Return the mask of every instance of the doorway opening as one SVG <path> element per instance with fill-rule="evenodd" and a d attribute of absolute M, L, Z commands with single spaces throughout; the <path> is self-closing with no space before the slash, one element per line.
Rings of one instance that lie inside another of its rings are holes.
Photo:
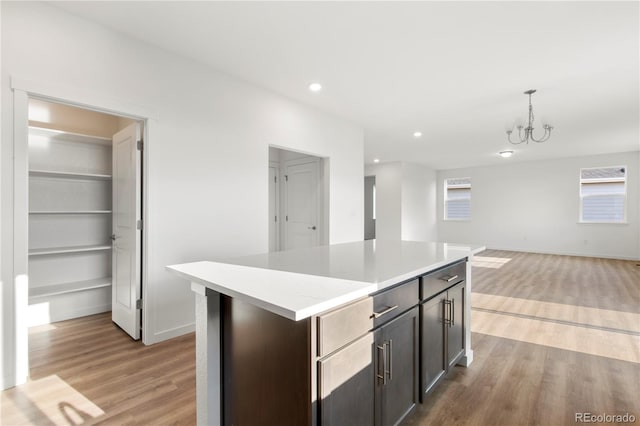
<path fill-rule="evenodd" d="M 364 240 L 376 239 L 376 193 L 375 176 L 366 176 L 364 180 Z"/>
<path fill-rule="evenodd" d="M 328 183 L 329 175 L 328 171 L 329 159 L 321 157 L 269 146 L 269 251 L 276 251 L 312 247 L 328 243 Z"/>
<path fill-rule="evenodd" d="M 134 339 L 140 339 L 142 324 L 141 300 L 142 294 L 142 152 L 143 120 L 114 115 L 30 96 L 28 100 L 28 145 L 26 150 L 28 169 L 28 291 L 27 326 L 31 327 L 111 311 L 113 322 Z"/>

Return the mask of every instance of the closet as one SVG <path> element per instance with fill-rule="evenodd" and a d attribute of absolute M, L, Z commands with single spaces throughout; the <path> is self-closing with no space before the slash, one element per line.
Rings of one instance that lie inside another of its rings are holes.
<path fill-rule="evenodd" d="M 328 240 L 328 228 L 326 222 L 328 215 L 328 204 L 326 200 L 328 196 L 328 170 L 324 158 L 269 146 L 269 250 L 274 251 L 317 246 Z"/>
<path fill-rule="evenodd" d="M 29 212 L 28 264 L 29 286 L 29 326 L 39 325 L 112 310 L 113 228 L 112 209 L 113 191 L 112 162 L 113 152 L 112 135 L 136 122 L 128 119 L 60 104 L 31 99 L 29 103 L 28 172 Z"/>

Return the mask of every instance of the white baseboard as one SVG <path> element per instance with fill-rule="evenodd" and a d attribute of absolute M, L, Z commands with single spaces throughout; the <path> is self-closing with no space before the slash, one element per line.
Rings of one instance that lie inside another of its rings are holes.
<path fill-rule="evenodd" d="M 487 250 L 495 250 L 510 251 L 528 253 L 541 254 L 560 255 L 582 257 L 600 258 L 620 260 L 640 261 L 640 258 L 635 257 L 619 256 L 614 256 L 605 254 L 589 253 L 563 252 L 557 251 L 535 250 L 521 248 L 486 246 Z"/>
<path fill-rule="evenodd" d="M 472 362 L 474 357 L 473 350 L 469 349 L 470 350 L 467 350 L 464 356 L 460 358 L 460 359 L 457 363 L 457 365 L 460 365 L 465 367 L 469 367 Z"/>
<path fill-rule="evenodd" d="M 11 374 L 7 374 L 0 377 L 0 390 L 5 390 L 13 387 L 16 386 L 15 376 L 13 378 Z"/>
<path fill-rule="evenodd" d="M 150 345 L 184 335 L 195 331 L 195 323 L 192 323 L 159 332 L 151 333 L 145 333 L 145 330 L 143 328 L 143 343 L 146 345 Z"/>

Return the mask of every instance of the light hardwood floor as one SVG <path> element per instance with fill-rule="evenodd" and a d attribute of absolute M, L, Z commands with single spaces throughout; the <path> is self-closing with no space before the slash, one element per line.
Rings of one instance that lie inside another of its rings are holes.
<path fill-rule="evenodd" d="M 0 422 L 3 426 L 20 424 L 47 425 L 93 424 L 124 425 L 195 424 L 195 339 L 193 334 L 184 336 L 151 346 L 145 346 L 133 340 L 111 322 L 111 313 L 106 313 L 32 328 L 29 335 L 31 375 L 30 383 L 2 392 L 2 416 Z"/>
<path fill-rule="evenodd" d="M 607 414 L 612 415 L 629 413 L 635 416 L 635 425 L 640 423 L 640 269 L 638 262 L 487 250 L 479 255 L 474 262 L 472 298 L 472 343 L 475 359 L 469 368 L 456 367 L 435 392 L 404 424 L 409 425 L 575 425 L 575 413 Z"/>
<path fill-rule="evenodd" d="M 405 425 L 575 425 L 575 413 L 610 414 L 633 414 L 640 425 L 640 267 L 636 262 L 487 250 L 475 260 L 472 302 L 472 342 L 475 358 L 470 368 L 456 367 L 425 403 L 406 421 Z M 47 425 L 60 424 L 195 424 L 195 380 L 194 335 L 189 335 L 148 347 L 133 341 L 111 323 L 108 313 L 31 329 L 30 341 L 31 383 L 2 392 L 1 425 L 24 424 Z"/>

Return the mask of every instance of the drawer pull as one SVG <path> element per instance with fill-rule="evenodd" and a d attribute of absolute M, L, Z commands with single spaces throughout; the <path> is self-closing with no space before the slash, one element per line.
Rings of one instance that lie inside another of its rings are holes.
<path fill-rule="evenodd" d="M 386 314 L 398 308 L 398 305 L 394 305 L 396 306 L 389 307 L 380 312 L 374 312 L 372 316 L 372 317 L 377 319 Z"/>
<path fill-rule="evenodd" d="M 457 279 L 458 279 L 458 275 L 455 275 L 447 277 L 446 276 L 441 278 L 441 280 L 448 282 L 451 282 Z"/>

